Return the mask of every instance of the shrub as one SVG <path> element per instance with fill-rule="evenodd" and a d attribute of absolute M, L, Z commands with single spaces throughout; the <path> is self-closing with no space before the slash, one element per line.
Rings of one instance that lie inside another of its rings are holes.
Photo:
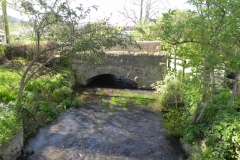
<path fill-rule="evenodd" d="M 224 112 L 218 112 L 214 119 L 213 123 L 206 125 L 203 128 L 203 124 L 191 125 L 191 127 L 187 127 L 187 131 L 186 129 L 185 132 L 184 138 L 189 135 L 188 133 L 200 131 L 202 135 L 201 134 L 201 139 L 204 143 L 206 147 L 196 146 L 195 147 L 195 148 L 193 156 L 188 159 L 194 160 L 198 160 L 201 159 L 206 160 L 211 159 L 226 160 L 224 159 L 235 160 L 240 159 L 240 124 L 239 119 L 240 113 L 238 112 L 231 111 L 227 110 L 222 111 Z M 190 128 L 192 128 L 190 132 L 189 131 Z M 190 134 L 193 135 L 195 134 Z"/>
<path fill-rule="evenodd" d="M 168 132 L 173 135 L 178 136 L 180 135 L 180 128 L 182 124 L 183 120 L 183 117 L 181 111 L 174 109 L 168 109 L 166 113 L 164 115 L 164 125 L 167 129 L 167 133 Z"/>
<path fill-rule="evenodd" d="M 175 72 L 170 72 L 170 73 L 166 75 L 164 80 L 163 85 L 160 85 L 156 86 L 157 90 L 161 93 L 159 102 L 162 110 L 165 111 L 164 118 L 164 124 L 167 129 L 169 133 L 174 135 L 179 136 L 179 130 L 182 124 L 183 118 L 183 112 L 185 107 L 184 105 L 183 98 L 184 84 L 176 74 Z"/>
<path fill-rule="evenodd" d="M 46 121 L 49 122 L 50 122 L 56 118 L 58 116 L 59 112 L 55 106 L 54 108 L 54 105 L 46 101 L 40 101 L 39 103 L 38 112 L 42 115 L 46 117 Z"/>
<path fill-rule="evenodd" d="M 28 56 L 28 47 L 27 45 L 23 45 L 19 44 L 21 45 L 6 45 L 5 55 L 9 60 L 13 60 L 11 59 L 18 57 L 27 58 Z"/>
<path fill-rule="evenodd" d="M 21 128 L 21 121 L 17 115 L 16 114 L 14 110 L 12 109 L 5 110 L 2 106 L 2 104 L 0 104 L 0 147 L 6 143 L 8 143 L 11 139 Z"/>
<path fill-rule="evenodd" d="M 36 98 L 40 100 L 43 99 L 48 101 L 52 101 L 58 104 L 62 102 L 65 98 L 66 99 L 72 95 L 72 90 L 69 82 L 64 79 L 62 75 L 58 74 L 58 75 L 40 78 L 36 79 L 32 79 L 26 86 L 25 89 L 25 93 L 29 92 L 33 92 L 30 94 L 37 94 Z"/>
<path fill-rule="evenodd" d="M 180 129 L 182 138 L 185 142 L 192 143 L 199 141 L 203 141 L 206 145 L 205 148 L 198 147 L 194 154 L 195 155 L 189 159 L 239 159 L 240 155 L 239 148 L 240 150 L 240 123 L 239 119 L 240 113 L 237 111 L 239 107 L 240 101 L 239 99 L 235 101 L 234 105 L 232 107 L 228 107 L 228 103 L 230 99 L 230 94 L 228 90 L 223 90 L 218 93 L 213 95 L 211 101 L 205 111 L 201 121 L 197 124 L 191 124 L 191 117 L 193 115 L 188 113 L 188 117 L 184 118 L 183 124 Z M 191 98 L 192 101 L 196 101 L 194 96 L 190 97 L 192 98 L 188 97 L 188 102 L 185 103 L 189 103 Z M 193 91 L 189 91 L 190 93 Z"/>
<path fill-rule="evenodd" d="M 0 100 L 1 102 L 5 102 L 6 104 L 11 101 L 15 100 L 17 93 L 18 83 L 20 79 L 20 75 L 16 72 L 5 68 L 0 68 Z"/>
<path fill-rule="evenodd" d="M 71 106 L 75 107 L 79 107 L 82 102 L 81 98 L 77 97 L 75 97 L 72 102 Z"/>
<path fill-rule="evenodd" d="M 36 78 L 34 77 L 26 86 L 24 91 L 22 100 L 19 103 L 18 107 L 15 108 L 15 101 L 18 89 L 18 84 L 20 80 L 21 76 L 18 72 L 8 69 L 4 68 L 0 68 L 0 102 L 4 102 L 10 104 L 15 110 L 11 110 L 8 112 L 3 112 L 0 106 L 0 145 L 10 140 L 12 135 L 18 131 L 18 123 L 20 123 L 20 118 L 23 122 L 22 123 L 23 124 L 24 134 L 26 137 L 32 134 L 37 132 L 37 129 L 45 124 L 50 122 L 56 118 L 60 111 L 60 109 L 65 109 L 70 106 L 73 105 L 77 106 L 81 103 L 80 99 L 76 98 L 71 102 L 72 91 L 70 83 L 67 78 L 68 78 L 67 73 L 54 75 L 46 75 Z M 23 59 L 19 58 L 14 60 L 15 62 L 24 63 Z"/>
<path fill-rule="evenodd" d="M 218 113 L 214 122 L 209 130 L 206 130 L 205 133 L 206 138 L 205 139 L 207 146 L 208 146 L 212 147 L 212 151 L 211 155 L 216 159 L 239 159 L 240 157 L 240 152 L 239 154 L 240 146 L 240 120 L 239 122 L 240 113 L 228 111 L 223 112 L 218 112 Z"/>
<path fill-rule="evenodd" d="M 227 106 L 231 97 L 230 91 L 222 87 L 214 94 L 212 94 L 211 99 L 200 121 L 196 124 L 192 124 L 192 119 L 196 105 L 202 94 L 201 82 L 201 78 L 197 76 L 194 76 L 189 79 L 185 78 L 182 82 L 177 76 L 171 75 L 167 75 L 163 85 L 156 88 L 163 93 L 160 98 L 161 105 L 166 112 L 164 114 L 164 125 L 171 134 L 180 135 L 182 141 L 193 144 L 193 155 L 188 159 L 195 160 L 201 159 L 205 160 L 212 159 L 218 159 L 222 160 L 229 159 L 233 160 L 240 159 L 240 119 L 239 121 L 240 114 L 239 110 L 240 106 L 240 99 L 235 99 L 234 104 L 230 107 Z M 176 104 L 180 102 L 181 105 Z"/>
<path fill-rule="evenodd" d="M 71 100 L 69 96 L 68 98 L 67 98 L 63 100 L 62 101 L 60 104 L 60 109 L 63 109 L 64 110 L 70 107 L 71 105 Z"/>
<path fill-rule="evenodd" d="M 163 85 L 160 85 L 156 87 L 159 92 L 161 93 L 160 100 L 160 106 L 163 107 L 163 110 L 174 108 L 177 108 L 182 107 L 183 103 L 182 98 L 184 89 L 184 85 L 178 76 L 176 76 L 176 73 L 172 72 L 171 72 L 165 76 L 164 83 Z"/>
<path fill-rule="evenodd" d="M 59 113 L 60 109 L 65 109 L 71 105 L 71 101 L 72 91 L 70 84 L 61 74 L 58 74 L 53 76 L 49 75 L 42 76 L 39 78 L 33 79 L 26 85 L 25 89 L 22 103 L 20 108 L 21 114 L 24 120 L 23 125 L 24 123 L 24 130 L 26 136 L 36 133 L 37 129 L 41 126 L 45 124 L 50 122 L 56 118 Z"/>
<path fill-rule="evenodd" d="M 1 63 L 2 65 L 6 58 L 5 55 L 5 48 L 3 44 L 0 44 L 0 65 Z"/>
<path fill-rule="evenodd" d="M 72 91 L 72 89 L 68 87 L 64 86 L 58 89 L 54 90 L 51 96 L 53 101 L 59 103 L 60 103 L 64 100 L 70 97 L 71 97 Z"/>
<path fill-rule="evenodd" d="M 58 51 L 56 50 L 53 50 L 49 51 L 40 56 L 40 61 L 45 61 L 51 57 L 52 55 L 56 55 Z M 56 42 L 52 41 L 47 41 L 47 42 L 43 44 L 42 48 L 47 49 L 49 49 L 54 47 L 58 44 Z"/>
<path fill-rule="evenodd" d="M 59 62 L 57 64 L 63 67 L 69 67 L 71 63 L 69 62 L 69 58 L 65 57 L 61 57 L 63 58 L 60 58 Z"/>

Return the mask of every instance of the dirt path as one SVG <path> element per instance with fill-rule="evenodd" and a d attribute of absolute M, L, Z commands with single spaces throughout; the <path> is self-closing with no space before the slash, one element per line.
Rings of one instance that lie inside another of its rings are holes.
<path fill-rule="evenodd" d="M 154 111 L 138 106 L 131 106 L 127 108 L 116 107 L 112 108 L 106 107 L 105 109 L 100 102 L 87 102 L 76 108 L 71 108 L 61 113 L 57 120 L 48 126 L 41 129 L 34 139 L 32 139 L 26 147 L 26 150 L 34 150 L 35 153 L 29 158 L 33 160 L 78 160 L 82 159 L 91 160 L 113 160 L 117 159 L 122 160 L 179 160 L 184 159 L 184 154 L 177 140 L 166 136 L 162 122 L 162 115 L 160 112 Z"/>

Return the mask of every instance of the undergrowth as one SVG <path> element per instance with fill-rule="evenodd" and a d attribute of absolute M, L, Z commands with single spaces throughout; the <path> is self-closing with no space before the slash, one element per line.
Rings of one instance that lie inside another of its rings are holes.
<path fill-rule="evenodd" d="M 7 108 L 4 107 L 3 104 L 0 104 L 0 147 L 4 145 L 11 140 L 12 136 L 16 134 L 21 128 L 21 124 L 22 126 L 20 119 L 17 115 L 15 111 L 11 109 Z"/>
<path fill-rule="evenodd" d="M 73 98 L 73 91 L 70 84 L 69 80 L 65 78 L 62 74 L 57 74 L 52 76 L 46 75 L 39 78 L 32 79 L 26 86 L 24 91 L 23 98 L 21 102 L 20 107 L 18 107 L 18 111 L 20 112 L 23 119 L 24 129 L 26 136 L 36 133 L 38 128 L 50 122 L 56 118 L 61 111 L 66 109 L 73 105 L 78 105 L 81 103 L 79 99 Z"/>
<path fill-rule="evenodd" d="M 20 73 L 17 72 L 9 69 L 3 68 L 0 67 L 0 102 L 9 103 L 7 102 L 13 101 L 15 100 L 17 92 L 18 86 L 18 84 L 20 80 Z"/>
<path fill-rule="evenodd" d="M 5 68 L 5 64 L 0 67 L 0 102 L 7 104 L 7 109 L 0 106 L 0 146 L 6 143 L 22 128 L 23 128 L 25 138 L 37 132 L 38 128 L 45 125 L 53 120 L 57 117 L 61 110 L 64 110 L 71 106 L 76 106 L 80 105 L 81 101 L 79 98 L 74 97 L 73 89 L 72 88 L 69 77 L 69 71 L 61 72 L 63 74 L 57 74 L 56 72 L 49 74 L 45 74 L 34 78 L 26 85 L 21 102 L 20 102 L 18 107 L 15 107 L 15 101 L 17 94 L 19 86 L 21 75 L 21 70 L 9 69 Z M 16 61 L 15 59 L 12 61 Z"/>
<path fill-rule="evenodd" d="M 20 78 L 20 74 L 17 72 L 4 68 L 0 68 L 0 146 L 1 146 L 8 142 L 12 137 L 15 134 L 20 130 L 21 126 L 21 122 L 15 111 L 11 108 L 3 104 L 3 103 L 7 103 L 15 100 L 17 92 L 17 86 L 18 86 L 17 82 L 19 82 Z"/>
<path fill-rule="evenodd" d="M 202 89 L 198 78 L 192 77 L 191 78 L 187 77 L 184 79 L 179 78 L 176 74 L 167 75 L 163 85 L 158 85 L 158 90 L 161 90 L 160 105 L 164 111 L 164 124 L 169 134 L 173 134 L 181 138 L 182 143 L 190 143 L 192 147 L 191 149 L 193 154 L 189 155 L 189 159 L 194 160 L 226 160 L 236 160 L 240 159 L 240 99 L 235 99 L 234 104 L 230 107 L 227 106 L 231 96 L 229 90 L 222 88 L 212 95 L 211 100 L 205 111 L 203 116 L 200 122 L 196 124 L 192 123 L 192 119 L 193 113 L 196 107 L 196 104 L 201 96 Z"/>

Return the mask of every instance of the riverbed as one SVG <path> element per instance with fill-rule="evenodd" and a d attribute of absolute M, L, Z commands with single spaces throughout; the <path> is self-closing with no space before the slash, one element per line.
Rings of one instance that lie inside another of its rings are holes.
<path fill-rule="evenodd" d="M 126 100 L 127 105 L 111 104 L 106 105 L 106 103 L 112 96 L 119 97 L 120 95 L 124 96 L 121 90 L 101 89 L 95 89 L 97 88 L 85 91 L 85 98 L 88 100 L 75 107 L 70 108 L 62 112 L 57 119 L 47 126 L 39 130 L 38 134 L 27 143 L 25 150 L 34 150 L 34 154 L 28 159 L 35 160 L 107 160 L 181 160 L 186 159 L 185 154 L 181 147 L 177 138 L 166 134 L 163 123 L 163 116 L 161 112 L 153 107 L 146 106 L 142 104 L 133 104 Z M 124 90 L 124 93 L 128 92 L 135 93 L 131 95 L 143 94 L 150 95 L 155 93 L 147 91 Z M 84 91 L 82 91 L 80 96 L 84 96 Z M 95 96 L 101 92 L 101 96 Z"/>

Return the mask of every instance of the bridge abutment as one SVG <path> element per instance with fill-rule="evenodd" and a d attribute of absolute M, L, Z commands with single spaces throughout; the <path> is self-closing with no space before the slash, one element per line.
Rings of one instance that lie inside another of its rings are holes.
<path fill-rule="evenodd" d="M 114 52 L 112 53 L 107 53 L 101 61 L 97 63 L 89 63 L 81 61 L 78 55 L 72 58 L 71 63 L 72 61 L 72 67 L 76 73 L 76 84 L 86 85 L 90 82 L 91 78 L 99 75 L 106 74 L 111 74 L 116 75 L 123 76 L 130 79 L 138 84 L 138 89 L 152 89 L 152 84 L 158 81 L 163 79 L 166 69 L 166 56 L 159 54 L 154 55 L 128 53 L 130 54 L 118 53 Z"/>

